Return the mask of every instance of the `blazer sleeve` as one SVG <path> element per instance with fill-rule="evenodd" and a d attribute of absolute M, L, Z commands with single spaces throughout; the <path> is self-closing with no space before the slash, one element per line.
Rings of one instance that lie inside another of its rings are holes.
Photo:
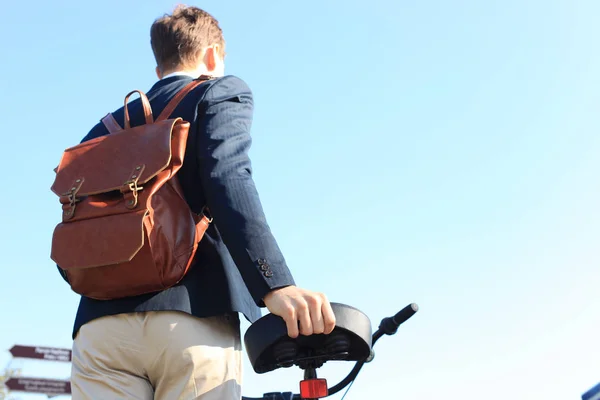
<path fill-rule="evenodd" d="M 208 207 L 214 223 L 221 235 L 251 295 L 259 307 L 264 307 L 263 297 L 274 289 L 295 284 L 282 253 L 268 225 L 252 175 L 251 161 L 248 154 L 252 141 L 250 133 L 253 115 L 253 96 L 248 86 L 240 79 L 233 75 L 217 79 L 208 89 L 199 105 L 197 121 L 198 125 L 197 155 L 199 166 L 199 172 Z"/>

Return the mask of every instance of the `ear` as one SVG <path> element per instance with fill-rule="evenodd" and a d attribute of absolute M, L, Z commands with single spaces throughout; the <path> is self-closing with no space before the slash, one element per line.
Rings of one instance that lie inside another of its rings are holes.
<path fill-rule="evenodd" d="M 204 55 L 204 60 L 203 60 L 206 68 L 208 72 L 210 72 L 214 71 L 217 67 L 218 63 L 217 62 L 217 53 L 215 47 L 217 46 L 211 46 L 206 48 Z"/>
<path fill-rule="evenodd" d="M 158 66 L 155 68 L 155 72 L 159 80 L 162 79 L 162 74 L 159 67 Z"/>

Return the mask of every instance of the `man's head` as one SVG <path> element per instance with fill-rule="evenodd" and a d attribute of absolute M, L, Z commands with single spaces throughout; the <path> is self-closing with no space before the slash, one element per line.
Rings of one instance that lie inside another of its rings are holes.
<path fill-rule="evenodd" d="M 186 71 L 197 75 L 206 74 L 216 76 L 222 76 L 224 72 L 225 41 L 217 20 L 206 12 L 196 7 L 181 6 L 176 7 L 171 15 L 166 15 L 156 20 L 151 27 L 151 44 L 157 64 L 156 73 L 159 78 L 176 71 Z"/>

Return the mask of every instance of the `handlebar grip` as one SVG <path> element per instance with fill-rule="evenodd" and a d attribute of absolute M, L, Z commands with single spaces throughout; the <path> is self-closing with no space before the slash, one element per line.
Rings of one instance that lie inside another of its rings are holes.
<path fill-rule="evenodd" d="M 379 334 L 393 335 L 397 331 L 399 326 L 405 322 L 417 312 L 419 308 L 417 304 L 411 303 L 396 314 L 392 317 L 388 317 L 383 319 L 379 327 Z"/>
<path fill-rule="evenodd" d="M 410 318 L 417 312 L 419 308 L 417 304 L 416 303 L 412 303 L 404 308 L 400 311 L 392 318 L 394 322 L 394 324 L 398 327 L 405 322 Z"/>

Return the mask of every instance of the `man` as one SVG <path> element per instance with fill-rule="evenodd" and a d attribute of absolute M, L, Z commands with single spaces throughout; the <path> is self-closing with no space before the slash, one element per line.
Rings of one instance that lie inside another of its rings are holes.
<path fill-rule="evenodd" d="M 181 101 L 170 116 L 180 117 L 191 123 L 185 159 L 178 176 L 187 202 L 196 213 L 207 204 L 213 220 L 199 246 L 193 267 L 179 284 L 162 292 L 104 302 L 81 297 L 73 331 L 72 390 L 74 399 L 228 400 L 241 398 L 241 339 L 238 313 L 242 312 L 251 323 L 261 316 L 260 306 L 285 319 L 289 336 L 329 333 L 334 329 L 335 319 L 330 304 L 324 295 L 296 287 L 284 258 L 267 224 L 252 177 L 252 169 L 248 155 L 253 107 L 252 92 L 242 80 L 233 76 L 224 76 L 224 39 L 217 21 L 200 8 L 179 6 L 174 12 L 155 21 L 151 28 L 151 43 L 157 64 L 156 71 L 159 81 L 146 93 L 156 117 L 178 91 L 201 74 L 215 77 L 198 86 Z M 144 122 L 140 101 L 136 100 L 128 106 L 132 127 Z M 109 134 L 103 124 L 99 122 L 82 141 Z M 122 107 L 111 114 L 123 127 L 124 113 Z"/>

